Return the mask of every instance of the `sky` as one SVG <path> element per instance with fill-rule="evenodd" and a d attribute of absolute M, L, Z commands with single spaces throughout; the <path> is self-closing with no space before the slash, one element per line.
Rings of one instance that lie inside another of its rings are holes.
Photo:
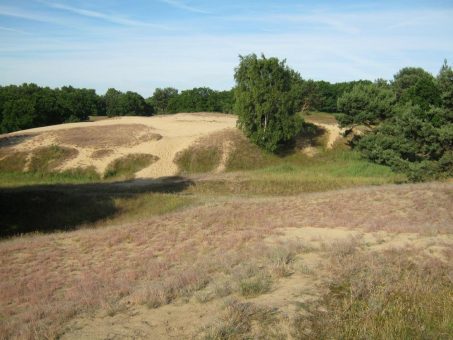
<path fill-rule="evenodd" d="M 294 0 L 66 0 L 0 0 L 0 85 L 19 84 L 33 82 L 41 86 L 60 87 L 66 85 L 96 89 L 102 95 L 110 86 L 122 91 L 135 91 L 146 97 L 151 96 L 155 88 L 171 86 L 181 90 L 205 86 L 220 90 L 234 87 L 234 69 L 239 63 L 238 56 L 253 53 L 286 59 L 289 66 L 300 73 L 304 79 L 324 80 L 334 82 L 362 79 L 374 80 L 378 78 L 391 79 L 398 70 L 406 66 L 421 67 L 436 75 L 445 58 L 453 63 L 453 0 L 410 1 L 322 0 L 314 1 Z"/>

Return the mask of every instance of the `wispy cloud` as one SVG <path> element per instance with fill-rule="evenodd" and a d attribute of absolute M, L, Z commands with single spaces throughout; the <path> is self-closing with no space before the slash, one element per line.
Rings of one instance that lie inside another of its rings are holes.
<path fill-rule="evenodd" d="M 16 33 L 25 34 L 30 34 L 30 33 L 20 30 L 19 30 L 12 28 L 8 27 L 0 26 L 0 30 L 12 32 Z"/>
<path fill-rule="evenodd" d="M 209 12 L 205 10 L 194 7 L 187 4 L 181 1 L 177 0 L 159 0 L 159 1 L 167 4 L 175 8 L 192 12 L 205 14 L 209 14 Z"/>
<path fill-rule="evenodd" d="M 66 5 L 58 3 L 51 2 L 40 0 L 37 1 L 49 7 L 56 9 L 73 13 L 85 17 L 99 19 L 113 23 L 126 26 L 131 26 L 138 27 L 136 26 L 146 27 L 150 27 L 162 29 L 168 29 L 168 27 L 164 25 L 155 24 L 126 18 L 111 14 L 108 14 L 100 12 Z"/>
<path fill-rule="evenodd" d="M 4 16 L 22 19 L 40 22 L 55 24 L 61 25 L 65 25 L 65 22 L 49 15 L 37 12 L 20 9 L 14 7 L 4 6 L 0 6 L 0 16 Z"/>

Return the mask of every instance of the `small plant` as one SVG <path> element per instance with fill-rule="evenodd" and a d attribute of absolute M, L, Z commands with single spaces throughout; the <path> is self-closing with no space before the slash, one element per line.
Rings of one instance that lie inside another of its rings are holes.
<path fill-rule="evenodd" d="M 244 279 L 239 282 L 239 286 L 240 294 L 245 297 L 254 297 L 267 292 L 271 289 L 272 282 L 271 278 L 267 275 L 263 274 L 259 274 L 253 277 Z"/>

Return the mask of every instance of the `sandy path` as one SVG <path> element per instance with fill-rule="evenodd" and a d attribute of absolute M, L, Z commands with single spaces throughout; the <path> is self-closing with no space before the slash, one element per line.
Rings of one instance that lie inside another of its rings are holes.
<path fill-rule="evenodd" d="M 344 130 L 340 128 L 337 124 L 316 123 L 313 123 L 316 125 L 325 129 L 328 133 L 328 138 L 327 143 L 326 145 L 327 149 L 331 149 L 333 146 L 336 140 L 340 138 Z"/>
<path fill-rule="evenodd" d="M 58 143 L 59 145 L 76 148 L 79 152 L 78 156 L 62 166 L 61 170 L 77 167 L 93 166 L 102 174 L 108 164 L 115 159 L 128 154 L 137 153 L 154 154 L 159 160 L 136 174 L 136 178 L 153 178 L 176 175 L 178 171 L 177 165 L 173 162 L 176 154 L 189 146 L 199 138 L 224 129 L 236 127 L 236 117 L 232 115 L 209 113 L 180 113 L 180 114 L 145 117 L 121 117 L 93 122 L 74 123 L 43 127 L 20 131 L 5 135 L 0 137 L 10 137 L 24 135 L 31 135 L 31 137 L 13 147 L 19 151 L 30 151 L 37 147 L 52 145 L 56 143 L 55 134 L 67 129 L 89 127 L 116 126 L 136 124 L 140 127 L 144 125 L 151 128 L 153 132 L 162 136 L 161 140 L 150 140 L 138 144 L 117 146 L 112 139 L 113 146 L 109 148 L 114 151 L 105 158 L 91 158 L 92 153 L 98 149 L 97 145 L 82 147 L 68 143 Z"/>

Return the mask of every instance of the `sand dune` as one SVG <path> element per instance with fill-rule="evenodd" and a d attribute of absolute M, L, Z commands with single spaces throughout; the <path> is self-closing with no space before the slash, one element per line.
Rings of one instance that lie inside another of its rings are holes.
<path fill-rule="evenodd" d="M 175 154 L 188 147 L 199 138 L 224 129 L 235 127 L 236 123 L 236 117 L 232 115 L 209 113 L 179 113 L 179 114 L 148 117 L 121 117 L 91 122 L 71 123 L 24 130 L 2 136 L 12 139 L 19 136 L 24 136 L 21 142 L 10 147 L 15 150 L 29 152 L 36 148 L 55 144 L 78 149 L 78 156 L 61 165 L 61 170 L 79 167 L 94 166 L 98 172 L 103 173 L 110 162 L 125 155 L 135 153 L 154 154 L 159 160 L 136 174 L 136 178 L 152 178 L 176 175 L 179 170 L 174 162 Z"/>

